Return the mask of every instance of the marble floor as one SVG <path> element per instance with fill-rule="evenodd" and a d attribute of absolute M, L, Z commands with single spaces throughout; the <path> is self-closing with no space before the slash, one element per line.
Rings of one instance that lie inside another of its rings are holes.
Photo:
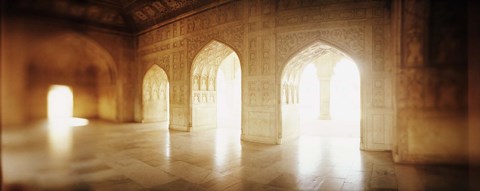
<path fill-rule="evenodd" d="M 359 139 L 351 136 L 336 136 L 332 137 L 306 133 L 297 140 L 280 145 L 266 145 L 240 141 L 240 133 L 239 129 L 225 128 L 188 133 L 167 130 L 166 124 L 157 123 L 143 124 L 116 124 L 99 121 L 91 121 L 87 126 L 67 127 L 53 126 L 43 122 L 23 128 L 3 128 L 2 133 L 2 165 L 4 185 L 3 190 L 154 190 L 383 190 L 467 190 L 467 168 L 453 167 L 398 165 L 394 164 L 390 152 L 368 152 L 359 150 Z"/>

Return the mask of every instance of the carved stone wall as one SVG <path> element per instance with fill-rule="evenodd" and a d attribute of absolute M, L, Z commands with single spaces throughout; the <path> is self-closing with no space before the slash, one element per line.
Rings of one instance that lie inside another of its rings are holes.
<path fill-rule="evenodd" d="M 415 1 L 404 1 L 396 7 L 401 10 L 400 23 L 402 27 L 401 34 L 401 62 L 398 69 L 396 85 L 397 93 L 396 102 L 398 106 L 397 133 L 397 138 L 394 144 L 394 157 L 396 161 L 404 163 L 466 163 L 467 127 L 467 40 L 465 35 L 467 30 L 466 17 L 467 7 L 466 2 L 417 0 Z"/>
<path fill-rule="evenodd" d="M 193 71 L 189 70 L 203 47 L 213 40 L 229 46 L 239 57 L 242 69 L 242 140 L 269 143 L 280 143 L 287 133 L 282 131 L 282 108 L 280 102 L 298 103 L 298 89 L 294 84 L 282 83 L 281 76 L 288 61 L 297 53 L 319 42 L 330 45 L 350 56 L 360 67 L 362 78 L 362 116 L 363 148 L 373 150 L 389 150 L 392 130 L 394 122 L 393 93 L 394 68 L 392 64 L 390 45 L 387 39 L 390 35 L 390 23 L 389 4 L 385 1 L 311 1 L 307 0 L 297 1 L 234 1 L 147 32 L 138 36 L 138 59 L 154 60 L 181 51 L 183 62 L 171 65 L 172 118 L 182 116 L 183 126 L 175 129 L 189 130 L 195 118 L 189 109 L 204 100 L 208 102 L 209 96 L 200 95 L 201 91 L 209 92 L 209 73 L 207 69 Z M 175 99 L 183 95 L 191 95 L 179 101 Z M 194 90 L 191 94 L 187 93 L 190 88 Z"/>

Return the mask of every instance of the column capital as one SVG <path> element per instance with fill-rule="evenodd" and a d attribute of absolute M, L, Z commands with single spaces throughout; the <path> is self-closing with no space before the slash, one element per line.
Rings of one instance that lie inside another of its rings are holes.
<path fill-rule="evenodd" d="M 322 77 L 331 77 L 334 73 L 334 68 L 338 62 L 342 59 L 342 56 L 334 53 L 327 53 L 321 56 L 320 56 L 313 61 L 317 69 L 317 75 L 319 78 Z"/>

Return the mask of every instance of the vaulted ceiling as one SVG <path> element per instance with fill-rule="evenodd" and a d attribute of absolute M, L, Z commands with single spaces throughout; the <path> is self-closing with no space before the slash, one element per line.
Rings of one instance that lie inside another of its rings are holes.
<path fill-rule="evenodd" d="M 14 14 L 30 16 L 42 16 L 82 23 L 115 30 L 124 32 L 135 33 L 143 30 L 158 24 L 164 23 L 181 15 L 190 13 L 228 2 L 228 0 L 8 0 L 5 4 L 7 14 Z"/>

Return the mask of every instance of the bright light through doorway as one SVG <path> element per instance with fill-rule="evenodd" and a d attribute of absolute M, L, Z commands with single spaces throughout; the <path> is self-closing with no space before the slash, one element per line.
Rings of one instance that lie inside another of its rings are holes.
<path fill-rule="evenodd" d="M 332 76 L 331 87 L 331 107 L 330 107 L 332 119 L 338 120 L 351 121 L 360 121 L 360 78 L 358 70 L 354 62 L 348 59 L 344 58 L 337 63 L 334 69 L 334 75 Z"/>
<path fill-rule="evenodd" d="M 71 88 L 67 86 L 63 85 L 52 85 L 49 89 L 47 101 L 48 105 L 48 118 L 50 123 L 60 124 L 68 126 L 82 126 L 88 124 L 88 120 L 79 118 L 73 118 L 73 94 Z"/>
<path fill-rule="evenodd" d="M 67 86 L 63 85 L 52 85 L 49 89 L 47 100 L 48 107 L 49 133 L 49 143 L 52 156 L 57 162 L 65 161 L 70 154 L 71 147 L 72 141 L 72 136 L 71 127 L 78 126 L 83 126 L 88 124 L 88 120 L 79 118 L 73 118 L 73 94 L 71 88 Z"/>
<path fill-rule="evenodd" d="M 312 64 L 308 64 L 304 69 L 301 76 L 299 89 L 300 88 L 299 98 L 300 102 L 301 110 L 302 111 L 301 115 L 303 119 L 312 120 L 316 120 L 319 115 L 319 82 L 317 76 L 317 68 Z"/>
<path fill-rule="evenodd" d="M 317 72 L 317 67 L 313 64 L 308 64 L 304 69 L 301 75 L 300 82 L 300 87 L 299 98 L 301 117 L 300 116 L 302 131 L 303 134 L 348 137 L 360 137 L 360 77 L 358 69 L 355 63 L 346 57 L 336 63 L 330 83 L 330 110 L 331 120 L 319 120 L 320 108 L 320 84 Z"/>
<path fill-rule="evenodd" d="M 217 127 L 227 127 L 231 128 L 240 129 L 241 119 L 241 74 L 239 61 L 237 56 L 234 52 L 224 59 L 220 65 L 217 74 L 216 82 L 217 100 Z"/>
<path fill-rule="evenodd" d="M 55 121 L 60 120 L 64 120 L 72 117 L 73 115 L 73 95 L 71 90 L 68 86 L 60 85 L 52 85 L 49 90 L 48 97 L 48 116 L 49 120 Z"/>

